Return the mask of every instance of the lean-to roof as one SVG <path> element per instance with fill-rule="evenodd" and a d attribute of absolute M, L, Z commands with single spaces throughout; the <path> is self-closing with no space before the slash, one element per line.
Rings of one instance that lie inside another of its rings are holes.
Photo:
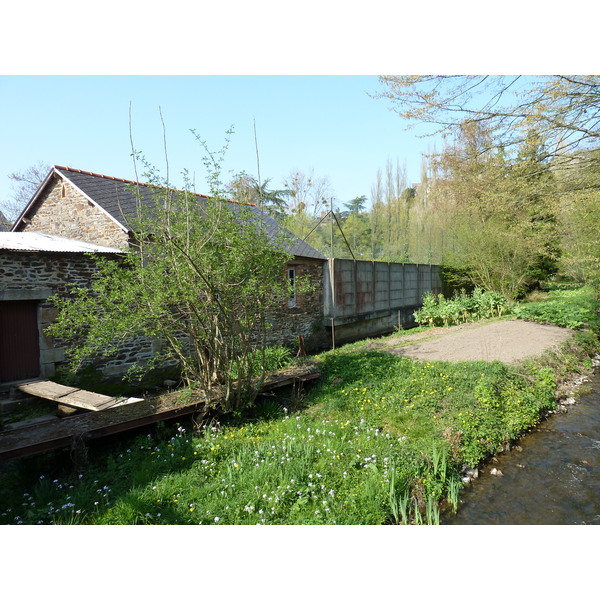
<path fill-rule="evenodd" d="M 69 239 L 47 234 L 35 232 L 0 232 L 0 250 L 7 250 L 29 252 L 50 252 L 73 253 L 120 253 L 121 251 L 114 248 L 98 245 L 86 242 Z"/>

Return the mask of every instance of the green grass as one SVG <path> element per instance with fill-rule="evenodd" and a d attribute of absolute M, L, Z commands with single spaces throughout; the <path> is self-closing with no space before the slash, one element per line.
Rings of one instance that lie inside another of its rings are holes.
<path fill-rule="evenodd" d="M 598 347 L 598 338 L 591 332 L 583 332 L 557 355 L 511 367 L 498 362 L 422 362 L 381 352 L 367 351 L 364 342 L 319 355 L 322 379 L 300 400 L 286 395 L 262 399 L 253 414 L 194 427 L 189 422 L 177 427 L 164 424 L 144 435 L 89 451 L 89 462 L 77 471 L 70 467 L 66 452 L 60 462 L 49 456 L 15 461 L 0 471 L 0 523 L 173 524 L 346 524 L 439 523 L 441 511 L 456 506 L 461 486 L 460 473 L 465 464 L 475 466 L 536 425 L 540 417 L 555 406 L 555 386 L 561 364 L 576 370 Z"/>
<path fill-rule="evenodd" d="M 475 464 L 532 425 L 553 403 L 553 384 L 550 373 L 530 371 L 531 383 L 500 363 L 421 363 L 383 353 L 363 352 L 352 354 L 333 352 L 322 357 L 322 384 L 307 397 L 305 410 L 291 415 L 281 402 L 276 417 L 242 425 L 207 425 L 198 432 L 164 426 L 159 433 L 137 438 L 125 447 L 102 454 L 78 474 L 26 478 L 18 468 L 5 474 L 0 497 L 0 523 L 58 523 L 75 522 L 105 524 L 151 523 L 174 524 L 378 524 L 402 521 L 439 520 L 439 504 L 456 496 L 462 463 Z"/>
<path fill-rule="evenodd" d="M 598 304 L 595 291 L 590 285 L 574 289 L 549 289 L 546 298 L 540 301 L 522 303 L 513 310 L 513 314 L 519 318 L 530 320 L 545 324 L 552 324 L 573 329 L 580 329 L 585 326 L 593 330 L 597 333 L 600 332 L 600 318 L 598 312 Z"/>

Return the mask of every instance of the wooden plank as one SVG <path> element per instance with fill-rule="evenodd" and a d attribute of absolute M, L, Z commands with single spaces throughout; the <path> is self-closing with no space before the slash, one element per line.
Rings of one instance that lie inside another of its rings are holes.
<path fill-rule="evenodd" d="M 78 390 L 57 400 L 58 403 L 78 408 L 81 408 L 93 411 L 99 411 L 126 405 L 144 400 L 140 398 L 117 398 L 103 395 L 83 390 Z"/>
<path fill-rule="evenodd" d="M 143 402 L 136 402 L 119 410 L 108 410 L 88 412 L 48 422 L 7 431 L 0 432 L 0 462 L 19 458 L 70 446 L 75 438 L 90 440 L 133 429 L 153 423 L 183 416 L 204 409 L 204 400 L 182 406 L 150 399 Z"/>
<path fill-rule="evenodd" d="M 70 446 L 75 439 L 91 440 L 121 432 L 131 430 L 153 423 L 177 418 L 194 413 L 206 411 L 205 400 L 199 394 L 195 400 L 185 405 L 179 404 L 178 393 L 152 399 L 130 398 L 123 400 L 118 400 L 116 406 L 125 405 L 118 410 L 105 410 L 89 412 L 35 425 L 31 425 L 8 431 L 0 431 L 0 462 L 33 455 Z M 284 370 L 275 376 L 268 378 L 269 382 L 278 385 L 283 382 L 288 385 L 297 380 L 318 378 L 319 374 L 317 365 L 305 364 L 298 367 Z"/>
<path fill-rule="evenodd" d="M 54 401 L 58 403 L 76 408 L 80 408 L 92 411 L 98 411 L 140 401 L 141 399 L 130 398 L 126 399 L 121 399 L 55 383 L 47 380 L 39 381 L 22 384 L 17 386 L 19 390 L 31 395 Z"/>
<path fill-rule="evenodd" d="M 31 395 L 51 400 L 56 400 L 78 390 L 77 388 L 61 385 L 47 380 L 43 380 L 17 385 L 16 388 Z"/>
<path fill-rule="evenodd" d="M 67 395 L 60 397 L 59 402 L 66 405 L 93 411 L 103 410 L 115 404 L 116 399 L 112 397 L 83 390 L 77 390 Z"/>
<path fill-rule="evenodd" d="M 294 378 L 299 381 L 304 382 L 317 379 L 320 377 L 320 373 L 316 372 L 315 373 L 311 373 L 304 375 L 300 375 L 296 377 Z"/>

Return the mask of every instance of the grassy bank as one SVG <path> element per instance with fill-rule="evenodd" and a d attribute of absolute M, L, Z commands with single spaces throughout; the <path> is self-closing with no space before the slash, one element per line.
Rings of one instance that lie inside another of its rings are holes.
<path fill-rule="evenodd" d="M 356 344 L 320 355 L 321 381 L 302 398 L 287 396 L 263 399 L 256 412 L 218 423 L 165 425 L 127 442 L 114 443 L 108 450 L 92 449 L 87 464 L 78 470 L 40 458 L 16 462 L 0 474 L 0 523 L 181 524 L 365 524 L 438 522 L 441 508 L 456 506 L 461 486 L 461 471 L 465 465 L 474 466 L 504 448 L 537 423 L 539 418 L 555 406 L 555 385 L 571 372 L 585 368 L 599 343 L 594 331 L 582 330 L 561 350 L 512 368 L 499 362 L 423 362 L 363 349 L 365 344 Z M 583 305 L 594 308 L 589 291 L 574 291 L 558 300 L 577 311 Z M 540 302 L 556 301 L 556 296 L 546 296 Z"/>

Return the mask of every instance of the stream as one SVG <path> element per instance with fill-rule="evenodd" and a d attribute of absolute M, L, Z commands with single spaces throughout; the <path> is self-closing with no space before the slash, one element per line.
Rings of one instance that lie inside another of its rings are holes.
<path fill-rule="evenodd" d="M 461 501 L 456 515 L 443 515 L 440 523 L 450 525 L 556 525 L 600 524 L 600 373 L 598 369 L 583 385 L 591 391 L 583 394 L 565 413 L 556 413 L 540 424 L 538 428 L 517 442 L 522 450 L 514 449 L 509 453 L 499 455 L 496 462 L 487 464 L 479 472 L 479 478 L 461 492 Z M 502 477 L 489 474 L 492 468 L 500 469 Z"/>

